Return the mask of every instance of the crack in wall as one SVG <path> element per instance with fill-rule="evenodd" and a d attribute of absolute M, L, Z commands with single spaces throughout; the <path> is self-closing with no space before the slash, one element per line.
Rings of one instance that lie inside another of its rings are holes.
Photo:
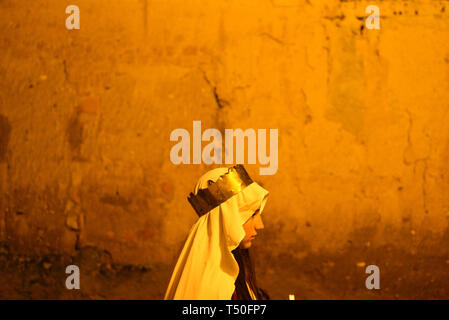
<path fill-rule="evenodd" d="M 416 174 L 416 168 L 419 162 L 422 162 L 424 165 L 423 171 L 421 179 L 422 179 L 421 186 L 422 190 L 423 208 L 426 215 L 429 212 L 427 204 L 427 192 L 426 188 L 427 180 L 428 160 L 430 159 L 428 155 L 424 157 L 418 158 L 411 161 L 411 159 L 407 159 L 407 153 L 411 153 L 413 149 L 413 145 L 411 135 L 413 127 L 413 118 L 411 112 L 407 107 L 406 112 L 409 119 L 409 125 L 407 129 L 407 144 L 403 152 L 403 163 L 407 166 L 413 165 L 413 173 Z"/>
<path fill-rule="evenodd" d="M 424 157 L 426 158 L 417 159 L 414 163 L 414 165 L 413 172 L 416 173 L 416 167 L 419 162 L 422 162 L 424 165 L 422 176 L 422 184 L 421 182 L 422 193 L 423 203 L 423 207 L 425 214 L 428 214 L 429 212 L 427 205 L 427 192 L 426 187 L 427 181 L 427 177 L 428 163 L 429 157 Z"/>
<path fill-rule="evenodd" d="M 427 190 L 426 192 L 427 176 L 428 164 L 427 159 L 422 160 L 424 161 L 425 166 L 423 171 L 422 180 L 422 186 L 423 202 L 424 210 L 426 214 L 428 214 L 427 199 Z"/>
<path fill-rule="evenodd" d="M 212 83 L 209 79 L 205 71 L 200 68 L 199 67 L 200 72 L 201 72 L 206 83 L 210 88 L 215 102 L 217 106 L 216 111 L 215 119 L 216 123 L 216 128 L 220 131 L 223 136 L 225 135 L 225 129 L 226 127 L 225 122 L 223 119 L 222 112 L 224 109 L 224 107 L 229 105 L 229 102 L 220 98 L 217 92 L 217 90 L 216 86 L 212 84 Z"/>
<path fill-rule="evenodd" d="M 346 16 L 342 13 L 341 15 L 329 16 L 324 16 L 324 19 L 327 19 L 332 21 L 335 20 L 344 20 Z"/>
<path fill-rule="evenodd" d="M 308 49 L 307 45 L 304 50 L 304 60 L 307 66 L 313 71 L 315 70 L 315 66 L 314 68 L 310 63 Z"/>
<path fill-rule="evenodd" d="M 408 166 L 409 165 L 412 163 L 407 160 L 406 152 L 412 148 L 411 136 L 411 132 L 413 127 L 413 121 L 412 116 L 409 110 L 407 109 L 406 108 L 406 112 L 408 116 L 409 120 L 409 125 L 407 131 L 407 144 L 403 152 L 403 163 Z"/>
<path fill-rule="evenodd" d="M 222 110 L 225 106 L 229 106 L 230 105 L 228 101 L 220 98 L 220 97 L 217 91 L 217 87 L 211 83 L 211 82 L 208 78 L 204 70 L 200 69 L 199 69 L 203 75 L 203 77 L 204 79 L 211 89 L 213 96 L 218 108 Z"/>
<path fill-rule="evenodd" d="M 326 79 L 327 95 L 329 95 L 330 81 L 330 76 L 332 68 L 331 52 L 330 47 L 331 47 L 330 40 L 329 32 L 327 27 L 326 22 L 325 22 L 320 25 L 323 27 L 323 33 L 325 37 L 324 41 L 326 45 L 321 47 L 326 51 L 326 58 L 327 66 Z"/>
<path fill-rule="evenodd" d="M 267 38 L 279 44 L 280 45 L 285 46 L 286 44 L 285 42 L 275 37 L 268 33 L 264 32 L 259 34 L 261 35 L 260 36 L 266 37 Z"/>
<path fill-rule="evenodd" d="M 70 83 L 69 78 L 69 73 L 68 75 L 66 60 L 63 60 L 63 69 L 65 77 L 66 82 L 69 83 Z"/>

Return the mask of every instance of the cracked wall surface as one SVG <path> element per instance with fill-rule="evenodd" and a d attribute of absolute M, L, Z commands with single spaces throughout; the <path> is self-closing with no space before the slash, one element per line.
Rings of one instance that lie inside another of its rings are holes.
<path fill-rule="evenodd" d="M 0 1 L 0 258 L 0 298 L 12 298 L 162 298 L 184 240 L 197 218 L 186 199 L 201 174 L 217 165 L 175 165 L 170 162 L 170 132 L 181 127 L 191 132 L 194 119 L 202 121 L 202 128 L 279 129 L 279 168 L 274 176 L 258 176 L 259 164 L 246 166 L 250 174 L 271 192 L 263 215 L 265 226 L 253 248 L 260 283 L 274 299 L 287 299 L 289 292 L 302 299 L 367 298 L 449 298 L 449 10 L 447 1 L 313 1 L 291 0 L 190 2 L 137 0 L 121 1 L 74 1 L 80 8 L 81 30 L 66 30 L 66 4 L 56 0 L 25 2 L 5 0 Z M 64 287 L 64 265 L 79 263 L 85 281 L 79 292 L 68 292 Z M 366 291 L 364 265 L 377 264 L 381 271 L 381 290 Z M 365 8 L 372 3 L 380 7 L 380 31 L 365 28 Z"/>

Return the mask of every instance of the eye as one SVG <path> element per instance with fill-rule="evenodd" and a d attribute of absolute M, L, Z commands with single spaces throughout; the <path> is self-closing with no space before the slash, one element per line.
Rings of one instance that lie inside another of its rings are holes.
<path fill-rule="evenodd" d="M 258 209 L 253 213 L 252 217 L 254 217 L 258 212 L 259 214 L 259 209 Z"/>

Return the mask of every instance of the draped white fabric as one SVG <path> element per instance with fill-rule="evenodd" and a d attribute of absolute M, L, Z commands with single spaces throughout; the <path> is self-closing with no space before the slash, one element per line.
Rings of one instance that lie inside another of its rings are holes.
<path fill-rule="evenodd" d="M 226 300 L 231 298 L 235 288 L 234 284 L 239 272 L 239 267 L 231 251 L 238 247 L 245 235 L 243 225 L 258 208 L 262 214 L 269 192 L 254 182 L 237 194 L 199 218 L 191 229 L 182 251 L 178 259 L 167 290 L 164 299 L 197 300 Z M 216 181 L 219 177 L 227 172 L 228 168 L 217 168 L 206 173 L 200 178 L 194 190 L 195 195 L 199 189 L 207 188 L 209 180 Z"/>

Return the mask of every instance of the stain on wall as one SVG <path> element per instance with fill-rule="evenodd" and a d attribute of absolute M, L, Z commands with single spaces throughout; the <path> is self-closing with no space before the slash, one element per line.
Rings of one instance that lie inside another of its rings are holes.
<path fill-rule="evenodd" d="M 11 126 L 9 122 L 7 117 L 0 115 L 0 162 L 2 162 L 6 161 L 6 158 L 11 131 Z"/>

